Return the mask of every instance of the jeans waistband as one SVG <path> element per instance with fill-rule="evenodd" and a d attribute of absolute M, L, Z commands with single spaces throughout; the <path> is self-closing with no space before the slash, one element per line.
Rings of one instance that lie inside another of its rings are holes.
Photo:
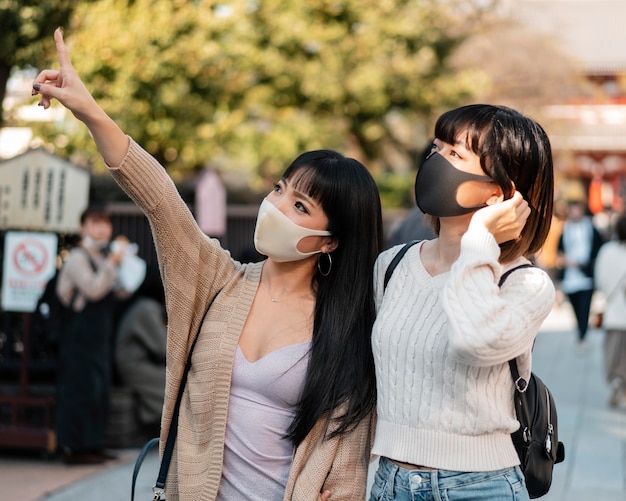
<path fill-rule="evenodd" d="M 410 489 L 415 489 L 418 484 L 421 487 L 429 489 L 434 482 L 439 488 L 456 488 L 464 484 L 485 481 L 510 473 L 517 476 L 522 474 L 514 467 L 497 470 L 481 472 L 469 472 L 435 469 L 437 470 L 408 470 L 401 468 L 385 457 L 379 458 L 379 469 L 387 476 L 394 476 L 394 485 Z"/>

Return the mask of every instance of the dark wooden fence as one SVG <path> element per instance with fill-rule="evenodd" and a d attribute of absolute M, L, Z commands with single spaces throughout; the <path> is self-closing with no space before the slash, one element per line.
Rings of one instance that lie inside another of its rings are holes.
<path fill-rule="evenodd" d="M 28 339 L 30 314 L 2 311 L 0 318 L 0 447 L 38 449 L 53 453 L 56 447 L 56 437 L 54 430 L 56 368 L 56 350 L 48 347 L 37 339 Z M 254 249 L 253 236 L 258 206 L 231 206 L 227 208 L 227 232 L 219 238 L 223 247 L 230 251 L 233 258 L 243 262 L 255 261 L 260 257 Z M 123 234 L 139 246 L 139 254 L 149 265 L 155 265 L 157 260 L 149 223 L 143 213 L 132 203 L 109 204 L 115 235 Z M 386 212 L 385 217 L 385 228 L 390 230 L 403 212 Z M 129 421 L 128 416 L 123 415 L 118 427 L 109 431 L 115 436 Z M 3 239 L 4 234 L 0 232 L 0 245 Z M 63 242 L 68 243 L 72 237 Z"/>
<path fill-rule="evenodd" d="M 258 210 L 258 206 L 238 205 L 229 205 L 226 212 L 227 218 L 226 229 L 226 235 L 219 237 L 223 247 L 231 252 L 232 257 L 241 261 L 249 261 L 257 258 L 253 243 L 253 234 Z M 109 210 L 112 216 L 114 235 L 122 234 L 128 237 L 131 242 L 136 242 L 139 247 L 139 255 L 150 264 L 156 264 L 156 256 L 149 224 L 144 214 L 133 203 L 120 203 L 108 205 Z"/>

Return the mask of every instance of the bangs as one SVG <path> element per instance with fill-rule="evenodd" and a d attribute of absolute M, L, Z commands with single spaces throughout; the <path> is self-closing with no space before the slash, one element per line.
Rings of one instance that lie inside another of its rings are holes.
<path fill-rule="evenodd" d="M 370 223 L 364 222 L 364 214 L 371 214 L 371 218 L 377 218 L 374 205 L 381 205 L 375 181 L 364 166 L 358 161 L 331 150 L 315 150 L 301 155 L 286 169 L 282 177 L 295 189 L 318 203 L 328 218 L 328 230 L 334 234 L 341 234 L 344 242 L 352 238 L 354 232 L 365 231 L 360 225 Z"/>
<path fill-rule="evenodd" d="M 476 107 L 472 105 L 451 110 L 441 115 L 436 124 L 434 133 L 436 138 L 448 144 L 455 144 L 459 141 L 464 142 L 467 148 L 474 153 L 480 156 L 484 140 L 491 132 L 493 128 L 493 110 L 489 107 Z"/>
<path fill-rule="evenodd" d="M 325 189 L 326 184 L 323 179 L 318 170 L 306 165 L 302 165 L 295 168 L 285 177 L 294 189 L 310 197 L 318 203 L 322 203 L 322 194 L 325 193 Z"/>
<path fill-rule="evenodd" d="M 317 150 L 302 154 L 285 170 L 283 177 L 298 191 L 308 196 L 320 204 L 325 211 L 331 207 L 331 202 L 338 194 L 336 193 L 342 185 L 342 181 L 349 184 L 349 180 L 344 177 L 348 176 L 346 166 L 353 162 L 339 153 L 329 150 Z"/>

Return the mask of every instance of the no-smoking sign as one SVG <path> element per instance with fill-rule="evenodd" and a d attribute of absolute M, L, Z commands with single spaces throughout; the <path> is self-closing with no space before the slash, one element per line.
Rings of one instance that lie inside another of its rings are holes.
<path fill-rule="evenodd" d="M 36 238 L 27 238 L 20 242 L 13 251 L 13 262 L 16 272 L 27 277 L 34 277 L 40 275 L 46 268 L 51 256 L 49 250 L 41 240 Z"/>
<path fill-rule="evenodd" d="M 34 311 L 38 299 L 48 279 L 55 273 L 55 265 L 57 249 L 57 235 L 53 233 L 7 232 L 5 239 L 2 290 L 2 309 L 9 311 L 15 311 L 30 312 Z"/>

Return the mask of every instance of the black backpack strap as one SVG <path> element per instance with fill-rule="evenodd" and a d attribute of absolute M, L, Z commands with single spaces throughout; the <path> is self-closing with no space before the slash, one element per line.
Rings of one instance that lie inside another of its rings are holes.
<path fill-rule="evenodd" d="M 411 247 L 419 242 L 421 240 L 412 240 L 404 245 L 393 258 L 386 270 L 384 280 L 383 290 L 385 289 L 395 269 L 400 261 L 409 249 Z"/>
<path fill-rule="evenodd" d="M 520 378 L 518 369 L 516 359 L 509 360 L 509 363 L 513 379 L 517 388 L 522 392 L 526 390 L 527 384 L 525 380 Z M 511 273 L 517 270 L 525 268 L 531 268 L 535 265 L 528 263 L 526 263 L 507 270 L 500 278 L 498 285 L 500 287 L 502 286 Z M 521 387 L 518 388 L 518 380 L 521 384 Z"/>
<path fill-rule="evenodd" d="M 514 404 L 517 418 L 520 423 L 522 437 L 525 443 L 529 443 L 531 439 L 531 422 L 529 406 L 525 396 L 525 393 L 528 388 L 529 382 L 519 376 L 519 373 L 516 358 L 508 361 L 514 385 Z"/>
<path fill-rule="evenodd" d="M 159 443 L 159 439 L 160 438 L 156 437 L 149 440 L 142 448 L 134 466 L 132 480 L 131 501 L 134 501 L 135 488 L 136 482 L 140 468 L 145 458 L 148 453 L 153 447 Z"/>
<path fill-rule="evenodd" d="M 508 361 L 515 389 L 518 393 L 524 393 L 528 387 L 528 381 L 520 377 L 516 359 L 515 358 Z M 511 273 L 519 269 L 534 267 L 534 264 L 523 264 L 508 270 L 502 275 L 499 281 L 499 287 L 501 287 Z M 523 399 L 517 399 L 516 403 L 519 407 L 526 422 L 523 424 L 526 425 L 530 422 L 529 417 L 529 412 L 526 401 Z"/>
<path fill-rule="evenodd" d="M 180 384 L 164 449 L 156 482 L 152 489 L 154 493 L 154 500 L 160 500 L 164 491 L 167 475 L 173 452 L 174 444 L 176 439 L 178 420 L 182 398 L 186 384 L 188 374 L 192 364 L 192 357 L 193 351 L 200 334 L 200 330 L 209 311 L 219 292 L 211 299 L 201 320 L 198 326 L 197 333 L 191 345 L 187 360 Z M 153 446 L 159 442 L 159 438 L 153 438 L 145 444 L 136 461 L 132 479 L 131 494 L 131 501 L 134 501 L 135 485 L 140 467 L 148 452 Z"/>
<path fill-rule="evenodd" d="M 501 276 L 499 281 L 498 286 L 501 287 L 511 273 L 519 269 L 525 268 L 529 268 L 534 267 L 534 265 L 529 263 L 525 264 L 523 264 L 508 270 Z"/>

